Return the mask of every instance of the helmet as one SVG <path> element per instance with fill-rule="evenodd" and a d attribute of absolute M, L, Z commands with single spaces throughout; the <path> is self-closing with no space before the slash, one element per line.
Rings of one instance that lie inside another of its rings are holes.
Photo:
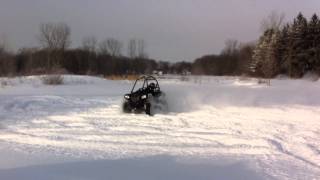
<path fill-rule="evenodd" d="M 155 83 L 151 82 L 153 83 L 151 83 L 147 86 L 151 89 L 155 89 L 156 86 Z"/>

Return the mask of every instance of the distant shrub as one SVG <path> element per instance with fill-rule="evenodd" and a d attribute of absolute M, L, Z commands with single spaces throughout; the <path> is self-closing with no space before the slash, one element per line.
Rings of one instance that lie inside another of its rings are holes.
<path fill-rule="evenodd" d="M 13 86 L 14 84 L 15 83 L 10 80 L 12 79 L 7 78 L 3 78 L 1 79 L 0 80 L 0 88 L 8 87 L 9 86 Z"/>
<path fill-rule="evenodd" d="M 239 77 L 239 81 L 248 81 L 252 79 L 248 76 L 244 74 L 243 74 Z"/>
<path fill-rule="evenodd" d="M 41 78 L 43 84 L 48 85 L 60 85 L 64 83 L 64 79 L 62 75 L 58 74 L 54 75 L 54 74 L 52 75 L 46 75 Z"/>
<path fill-rule="evenodd" d="M 319 80 L 319 75 L 315 73 L 310 72 L 306 73 L 303 77 L 303 79 L 309 80 L 310 81 L 314 81 L 314 82 Z"/>
<path fill-rule="evenodd" d="M 190 81 L 190 78 L 188 76 L 184 75 L 183 75 L 181 76 L 180 77 L 180 81 Z"/>
<path fill-rule="evenodd" d="M 261 84 L 265 84 L 269 86 L 271 85 L 271 80 L 269 79 L 258 79 L 258 82 L 256 83 Z"/>
<path fill-rule="evenodd" d="M 0 83 L 1 87 L 3 87 L 8 86 L 8 82 L 5 80 L 1 80 Z"/>

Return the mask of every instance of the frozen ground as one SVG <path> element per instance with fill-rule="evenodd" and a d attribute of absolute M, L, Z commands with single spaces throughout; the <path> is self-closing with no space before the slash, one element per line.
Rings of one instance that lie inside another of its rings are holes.
<path fill-rule="evenodd" d="M 305 80 L 272 80 L 272 86 L 261 85 L 254 79 L 244 79 L 225 77 L 193 77 L 187 78 L 170 77 L 159 81 L 167 95 L 171 113 L 152 116 L 124 114 L 120 111 L 122 96 L 131 88 L 132 82 L 126 81 L 110 81 L 92 77 L 78 76 L 65 76 L 66 84 L 59 86 L 43 86 L 38 77 L 28 77 L 9 79 L 1 79 L 0 92 L 0 179 L 114 179 L 182 179 L 293 179 L 320 179 L 320 82 L 313 82 Z"/>

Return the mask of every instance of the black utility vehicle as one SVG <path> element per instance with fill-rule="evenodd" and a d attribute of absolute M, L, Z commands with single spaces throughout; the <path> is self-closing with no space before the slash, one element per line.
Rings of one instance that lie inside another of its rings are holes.
<path fill-rule="evenodd" d="M 153 115 L 156 111 L 163 111 L 161 112 L 167 111 L 168 107 L 167 108 L 167 103 L 165 99 L 165 95 L 160 89 L 159 83 L 158 82 L 156 78 L 152 76 L 141 76 L 136 80 L 132 89 L 130 93 L 124 95 L 123 112 L 128 113 L 140 113 L 144 112 L 149 115 Z M 142 85 L 138 88 L 138 84 Z"/>

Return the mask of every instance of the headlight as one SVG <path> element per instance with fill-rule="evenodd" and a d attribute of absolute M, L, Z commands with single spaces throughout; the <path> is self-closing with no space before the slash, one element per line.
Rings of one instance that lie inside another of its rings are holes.
<path fill-rule="evenodd" d="M 143 95 L 142 94 L 141 99 L 146 99 L 147 97 L 147 95 Z"/>
<path fill-rule="evenodd" d="M 126 99 L 130 99 L 130 96 L 129 95 L 125 95 L 124 98 Z"/>

